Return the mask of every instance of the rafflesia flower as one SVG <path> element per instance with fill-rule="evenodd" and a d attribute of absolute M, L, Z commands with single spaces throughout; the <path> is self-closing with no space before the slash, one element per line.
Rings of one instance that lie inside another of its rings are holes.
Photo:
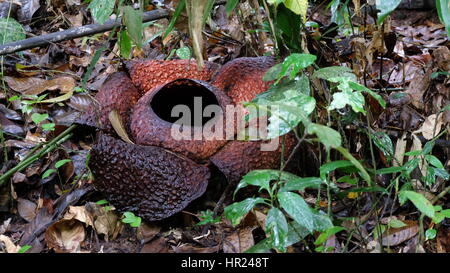
<path fill-rule="evenodd" d="M 219 68 L 216 64 L 206 62 L 202 71 L 197 68 L 195 61 L 181 60 L 162 61 L 158 60 L 150 60 L 138 61 L 131 64 L 128 73 L 118 72 L 110 76 L 97 93 L 95 106 L 84 114 L 81 122 L 99 128 L 100 132 L 91 151 L 89 166 L 94 176 L 94 184 L 119 211 L 130 211 L 149 221 L 159 220 L 170 216 L 180 211 L 205 192 L 210 176 L 210 168 L 215 168 L 222 172 L 230 183 L 235 183 L 248 172 L 255 169 L 279 168 L 282 144 L 272 151 L 264 151 L 261 147 L 263 141 L 243 141 L 235 139 L 237 117 L 226 115 L 228 106 L 235 106 L 245 101 L 250 101 L 258 94 L 267 90 L 269 83 L 262 80 L 263 75 L 274 63 L 273 57 L 258 57 L 256 58 L 238 58 Z M 109 117 L 113 110 L 117 113 L 132 142 L 128 143 L 115 136 Z M 210 137 L 200 132 L 207 127 L 213 132 L 223 133 L 230 123 L 233 130 L 232 137 Z M 200 123 L 181 124 L 177 122 L 184 110 L 193 112 L 183 118 L 196 120 Z M 294 138 L 288 134 L 284 141 L 285 155 L 294 147 Z M 207 115 L 209 106 L 215 106 L 224 115 Z M 174 132 L 189 132 L 181 137 L 175 137 Z M 196 111 L 200 107 L 200 118 Z"/>

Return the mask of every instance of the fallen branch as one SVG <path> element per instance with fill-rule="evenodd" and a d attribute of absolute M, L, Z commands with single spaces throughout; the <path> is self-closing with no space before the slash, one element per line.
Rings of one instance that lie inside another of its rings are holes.
<path fill-rule="evenodd" d="M 72 136 L 71 131 L 76 128 L 76 125 L 73 125 L 67 129 L 47 144 L 40 151 L 33 155 L 28 156 L 25 160 L 22 161 L 14 167 L 7 171 L 2 175 L 0 177 L 0 186 L 6 182 L 13 174 L 20 171 L 24 169 L 30 165 L 35 161 L 51 151 L 55 150 L 58 146 L 64 142 Z"/>
<path fill-rule="evenodd" d="M 113 20 L 109 20 L 103 24 L 92 24 L 70 29 L 62 31 L 34 37 L 18 41 L 5 44 L 0 46 L 0 56 L 32 48 L 45 46 L 49 44 L 82 37 L 113 30 L 112 29 L 121 25 L 121 20 L 118 18 Z M 160 9 L 156 10 L 150 11 L 143 13 L 143 22 L 147 22 L 169 17 L 169 11 L 164 9 Z M 219 0 L 214 3 L 214 6 L 226 4 L 225 0 Z"/>
<path fill-rule="evenodd" d="M 113 29 L 113 28 L 121 25 L 121 20 L 120 19 L 110 20 L 103 24 L 92 24 L 70 29 L 30 38 L 5 44 L 0 46 L 0 56 L 32 48 L 44 46 L 49 44 L 91 35 L 108 31 Z M 168 17 L 169 13 L 167 10 L 159 9 L 143 13 L 143 22 L 146 22 Z"/>

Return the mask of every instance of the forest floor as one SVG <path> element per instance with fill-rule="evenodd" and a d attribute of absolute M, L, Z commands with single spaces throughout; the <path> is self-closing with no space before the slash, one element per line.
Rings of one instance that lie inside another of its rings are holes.
<path fill-rule="evenodd" d="M 28 245 L 26 252 L 103 252 L 184 253 L 243 252 L 264 238 L 265 210 L 254 208 L 238 226 L 234 227 L 225 219 L 210 225 L 196 225 L 201 219 L 201 212 L 214 209 L 219 198 L 219 186 L 210 185 L 206 194 L 179 213 L 163 221 L 143 224 L 136 228 L 122 222 L 121 217 L 92 186 L 92 179 L 85 167 L 86 157 L 94 139 L 73 137 L 23 170 L 14 174 L 9 181 L 0 187 L 0 252 L 16 252 Z M 424 144 L 446 128 L 450 121 L 450 111 L 440 112 L 450 101 L 450 84 L 448 75 L 444 73 L 450 62 L 449 44 L 444 25 L 440 22 L 435 10 L 395 10 L 385 26 L 391 30 L 384 38 L 387 50 L 381 57 L 374 53 L 381 38 L 373 34 L 371 29 L 375 23 L 372 17 L 355 16 L 352 21 L 356 28 L 367 28 L 367 35 L 336 33 L 328 39 L 320 42 L 313 38 L 324 29 L 309 27 L 306 32 L 310 53 L 317 55 L 319 65 L 342 65 L 354 68 L 355 73 L 366 86 L 381 93 L 387 104 L 387 109 L 381 109 L 375 101 L 368 100 L 371 110 L 370 123 L 375 132 L 382 131 L 392 139 L 396 158 L 408 151 L 421 150 Z M 3 56 L 3 85 L 0 94 L 0 120 L 3 146 L 0 158 L 0 173 L 4 173 L 25 158 L 35 146 L 52 139 L 71 126 L 80 113 L 88 109 L 96 92 L 111 74 L 124 69 L 124 61 L 120 56 L 117 38 L 110 39 L 109 32 L 56 43 Z M 239 8 L 241 12 L 228 17 L 223 6 L 215 7 L 212 20 L 217 30 L 212 32 L 207 25 L 205 32 L 207 60 L 223 64 L 238 57 L 262 55 L 273 51 L 273 42 L 264 35 L 257 35 L 258 21 L 246 0 Z M 405 225 L 390 228 L 384 240 L 390 252 L 450 252 L 450 221 L 447 217 L 438 227 L 435 237 L 419 244 L 420 221 L 416 210 L 411 204 L 400 206 L 394 196 L 388 196 L 381 201 L 390 209 L 378 210 L 380 222 L 385 224 L 394 219 L 402 221 Z M 359 219 L 357 236 L 350 237 L 344 232 L 329 237 L 325 244 L 336 252 L 379 252 L 380 248 L 376 239 L 368 235 L 377 223 L 369 216 L 373 200 L 362 194 L 350 194 L 334 199 L 331 206 L 334 215 L 344 218 Z M 41 6 L 38 1 L 28 1 L 27 10 L 13 14 L 31 37 L 94 23 L 85 5 L 57 4 L 77 1 L 57 0 Z M 169 24 L 169 19 L 160 19 L 144 27 L 144 40 L 149 42 L 141 49 L 133 48 L 130 59 L 154 58 L 159 59 L 177 59 L 176 50 L 190 44 L 186 18 L 181 16 L 170 35 L 162 39 L 161 34 Z M 431 200 L 439 196 L 438 204 L 444 208 L 450 208 L 449 197 L 439 195 L 449 182 L 438 177 L 432 187 L 423 186 L 417 178 L 416 190 Z M 364 155 L 356 156 L 361 148 L 369 143 L 355 125 L 347 125 L 343 130 L 356 158 L 366 161 Z M 432 152 L 449 169 L 449 133 L 440 136 Z M 331 22 L 330 10 L 320 6 L 310 8 L 309 20 L 328 27 Z M 314 235 L 287 248 L 287 252 L 313 252 Z M 83 89 L 82 80 L 98 48 L 106 46 L 92 70 Z M 318 164 L 306 158 L 298 163 L 299 170 L 310 169 L 310 175 L 318 172 Z M 308 204 L 317 204 L 317 191 L 305 191 L 302 195 Z M 376 150 L 375 156 L 381 165 L 388 161 L 382 151 Z M 349 230 L 355 227 L 357 221 L 344 220 L 341 225 Z M 378 184 L 388 183 L 390 176 L 379 175 Z M 339 189 L 344 191 L 352 187 L 350 183 L 338 183 Z M 308 154 L 315 153 L 314 149 L 306 147 L 297 152 Z M 362 75 L 356 67 L 367 66 L 367 74 Z M 425 229 L 434 227 L 434 223 L 425 221 Z M 26 95 L 34 95 L 37 100 L 27 99 Z M 41 120 L 33 120 L 31 113 L 42 114 L 33 118 Z M 146 10 L 157 9 L 152 4 Z M 241 198 L 256 192 L 246 192 Z"/>

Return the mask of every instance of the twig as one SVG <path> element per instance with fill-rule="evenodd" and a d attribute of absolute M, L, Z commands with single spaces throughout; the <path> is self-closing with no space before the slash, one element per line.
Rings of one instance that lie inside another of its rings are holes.
<path fill-rule="evenodd" d="M 70 29 L 66 30 L 38 36 L 18 41 L 5 44 L 0 47 L 0 56 L 32 48 L 45 46 L 49 44 L 82 37 L 105 32 L 112 30 L 112 29 L 121 25 L 121 20 L 112 19 L 102 24 L 92 24 Z M 169 17 L 169 11 L 164 9 L 160 9 L 156 10 L 150 11 L 143 13 L 143 22 L 151 21 Z M 214 3 L 215 6 L 225 4 L 227 1 L 219 0 Z"/>
<path fill-rule="evenodd" d="M 30 165 L 35 161 L 43 156 L 48 153 L 52 151 L 72 136 L 71 131 L 76 128 L 76 125 L 73 125 L 67 129 L 51 141 L 41 150 L 35 154 L 27 158 L 3 174 L 0 178 L 0 186 L 5 183 L 8 179 L 10 177 L 15 173 L 24 169 Z"/>
<path fill-rule="evenodd" d="M 66 30 L 38 36 L 18 41 L 5 44 L 0 47 L 0 56 L 36 47 L 44 46 L 49 44 L 91 35 L 108 31 L 121 25 L 121 21 L 113 19 L 114 20 L 109 20 L 103 24 L 92 24 L 70 29 Z M 146 22 L 168 17 L 169 13 L 167 10 L 160 9 L 143 13 L 143 22 Z"/>

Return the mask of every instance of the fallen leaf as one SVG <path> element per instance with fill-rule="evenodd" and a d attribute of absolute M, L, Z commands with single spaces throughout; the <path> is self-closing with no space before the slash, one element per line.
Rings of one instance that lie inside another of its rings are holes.
<path fill-rule="evenodd" d="M 44 238 L 49 248 L 54 249 L 58 253 L 73 253 L 80 252 L 80 244 L 84 241 L 85 237 L 85 230 L 83 225 L 80 221 L 73 219 L 69 220 L 63 219 L 54 223 L 46 230 Z"/>
<path fill-rule="evenodd" d="M 161 237 L 159 238 L 154 240 L 144 245 L 140 252 L 141 253 L 168 253 L 170 249 L 169 248 L 167 243 L 167 239 L 163 238 L 165 237 Z"/>
<path fill-rule="evenodd" d="M 146 243 L 150 241 L 160 232 L 161 228 L 160 226 L 155 225 L 147 223 L 143 223 L 138 227 L 137 232 L 137 237 L 142 243 Z"/>
<path fill-rule="evenodd" d="M 405 227 L 397 228 L 390 228 L 386 230 L 383 234 L 382 243 L 383 246 L 395 246 L 400 244 L 412 238 L 418 234 L 419 228 L 417 221 L 405 220 L 403 221 L 406 225 Z"/>
<path fill-rule="evenodd" d="M 64 219 L 68 220 L 75 219 L 89 226 L 94 226 L 93 221 L 93 216 L 86 210 L 85 206 L 69 206 L 69 209 L 66 213 L 63 218 Z"/>
<path fill-rule="evenodd" d="M 39 78 L 34 77 L 22 78 L 16 78 L 8 76 L 5 76 L 4 78 L 10 88 L 17 92 L 18 92 L 22 93 L 31 88 L 34 86 L 38 86 L 45 82 L 46 80 Z"/>
<path fill-rule="evenodd" d="M 239 229 L 235 231 L 234 231 L 224 239 L 223 245 L 223 249 L 224 253 L 242 253 L 254 245 L 254 240 L 252 232 L 254 228 L 244 227 L 246 228 Z"/>
<path fill-rule="evenodd" d="M 440 133 L 443 123 L 443 117 L 442 113 L 436 120 L 437 115 L 433 113 L 433 115 L 428 116 L 422 125 L 417 131 L 413 132 L 414 134 L 421 133 L 425 139 L 430 140 L 432 139 Z"/>
<path fill-rule="evenodd" d="M 0 242 L 3 243 L 7 253 L 16 253 L 20 250 L 20 246 L 14 244 L 10 238 L 4 235 L 0 235 Z"/>
<path fill-rule="evenodd" d="M 189 244 L 183 244 L 179 246 L 172 246 L 172 250 L 173 249 L 175 253 L 216 253 L 220 250 L 220 246 L 218 245 L 211 247 L 196 247 Z"/>
<path fill-rule="evenodd" d="M 110 112 L 108 116 L 111 123 L 115 131 L 121 138 L 124 141 L 131 144 L 134 144 L 130 139 L 124 126 L 121 118 L 116 110 L 114 110 Z"/>
<path fill-rule="evenodd" d="M 22 93 L 26 95 L 38 95 L 47 90 L 61 90 L 61 93 L 67 93 L 72 92 L 76 84 L 74 79 L 68 76 L 64 76 L 48 80 L 46 80 L 39 78 L 21 78 L 5 77 L 6 81 L 12 90 Z"/>
<path fill-rule="evenodd" d="M 26 199 L 20 198 L 18 198 L 18 211 L 20 216 L 28 222 L 30 222 L 34 219 L 36 215 L 36 211 L 37 205 L 33 202 Z"/>
<path fill-rule="evenodd" d="M 433 51 L 432 55 L 433 55 L 435 61 L 436 61 L 439 68 L 444 71 L 450 71 L 450 50 L 445 46 L 441 46 Z"/>
<path fill-rule="evenodd" d="M 411 103 L 418 109 L 424 109 L 424 105 L 423 96 L 426 90 L 429 88 L 431 80 L 431 75 L 433 71 L 433 67 L 429 67 L 424 75 L 419 70 L 415 72 L 414 77 L 409 86 L 405 93 L 407 93 L 411 95 Z"/>

